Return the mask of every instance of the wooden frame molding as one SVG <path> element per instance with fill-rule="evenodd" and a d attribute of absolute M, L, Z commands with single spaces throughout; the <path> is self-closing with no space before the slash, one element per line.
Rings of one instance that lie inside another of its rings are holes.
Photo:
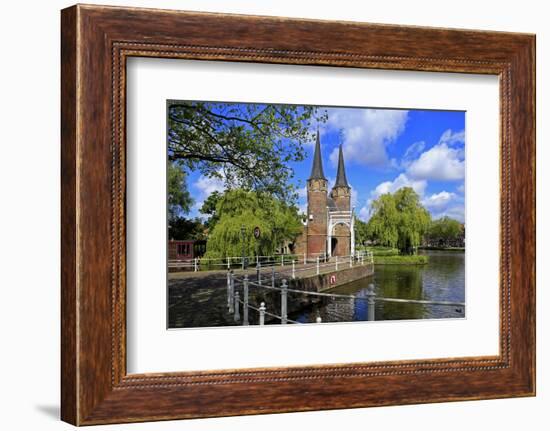
<path fill-rule="evenodd" d="M 535 39 L 534 35 L 275 18 L 77 5 L 62 11 L 61 43 L 62 51 L 62 135 L 62 232 L 61 419 L 76 425 L 360 407 L 535 395 Z M 126 371 L 125 162 L 126 141 L 125 134 L 126 59 L 131 56 L 310 65 L 322 65 L 384 69 L 492 74 L 500 76 L 501 133 L 500 350 L 499 356 L 257 369 L 128 375 Z"/>

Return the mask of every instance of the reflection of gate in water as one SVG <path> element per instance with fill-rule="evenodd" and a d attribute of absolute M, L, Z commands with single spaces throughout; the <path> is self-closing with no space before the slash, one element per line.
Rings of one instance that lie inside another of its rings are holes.
<path fill-rule="evenodd" d="M 466 303 L 460 302 L 404 299 L 400 298 L 384 298 L 376 295 L 373 284 L 369 284 L 365 293 L 359 295 L 339 294 L 295 289 L 289 288 L 285 278 L 277 280 L 273 270 L 271 280 L 267 279 L 262 280 L 267 284 L 263 284 L 259 273 L 257 282 L 250 280 L 248 274 L 236 276 L 232 271 L 227 271 L 227 305 L 229 313 L 233 314 L 235 322 L 242 322 L 246 326 L 257 319 L 249 315 L 250 311 L 258 314 L 258 325 L 264 325 L 266 315 L 278 321 L 282 324 L 292 323 L 299 324 L 308 322 L 298 322 L 288 318 L 288 294 L 297 294 L 319 299 L 329 302 L 326 307 L 329 315 L 335 317 L 335 322 L 350 322 L 354 320 L 354 313 L 359 312 L 362 307 L 359 303 L 365 303 L 367 310 L 367 321 L 375 321 L 375 302 L 402 303 L 432 305 L 451 306 L 464 308 Z M 250 297 L 249 293 L 251 289 L 266 289 L 280 293 L 280 310 L 268 311 L 265 301 L 255 305 L 250 303 Z M 369 253 L 367 263 L 373 266 L 373 256 Z M 314 323 L 321 323 L 321 318 L 318 314 Z M 350 258 L 350 265 L 353 265 L 353 258 Z M 361 258 L 361 265 L 365 261 Z"/>

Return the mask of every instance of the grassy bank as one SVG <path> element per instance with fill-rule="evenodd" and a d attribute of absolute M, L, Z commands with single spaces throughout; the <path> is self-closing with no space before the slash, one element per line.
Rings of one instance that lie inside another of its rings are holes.
<path fill-rule="evenodd" d="M 399 255 L 399 250 L 391 247 L 376 246 L 374 247 L 365 247 L 365 251 L 373 252 L 373 256 L 395 256 Z"/>
<path fill-rule="evenodd" d="M 374 261 L 375 264 L 388 265 L 423 265 L 428 263 L 429 259 L 427 255 L 400 255 L 397 248 L 378 246 L 374 246 L 372 247 L 364 247 L 363 251 L 368 251 L 373 253 Z"/>
<path fill-rule="evenodd" d="M 374 255 L 374 264 L 391 265 L 399 265 L 397 264 L 406 265 L 423 265 L 428 263 L 428 256 L 424 255 L 402 255 L 384 256 L 380 256 Z"/>

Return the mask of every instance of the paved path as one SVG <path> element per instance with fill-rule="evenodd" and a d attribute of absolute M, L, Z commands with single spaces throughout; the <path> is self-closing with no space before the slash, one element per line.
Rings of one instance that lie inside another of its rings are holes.
<path fill-rule="evenodd" d="M 174 280 L 202 278 L 208 278 L 214 275 L 226 277 L 227 272 L 226 268 L 218 270 L 200 271 L 195 272 L 190 270 L 178 272 L 169 272 L 169 284 Z M 301 278 L 310 277 L 317 274 L 317 270 L 316 263 L 307 262 L 307 264 L 295 264 L 294 268 L 295 278 Z M 339 261 L 336 269 L 336 261 L 333 259 L 326 262 L 321 261 L 319 271 L 320 274 L 331 272 L 337 269 L 341 270 L 350 267 L 349 260 L 343 262 Z M 276 280 L 280 280 L 284 278 L 292 279 L 292 263 L 273 267 L 275 271 Z M 257 276 L 256 266 L 252 266 L 245 270 L 238 268 L 232 268 L 236 275 L 249 274 L 250 279 L 255 281 Z M 262 279 L 271 278 L 272 266 L 263 266 L 261 270 Z M 354 266 L 359 264 L 354 262 Z"/>
<path fill-rule="evenodd" d="M 168 282 L 169 290 L 168 319 L 170 328 L 220 326 L 229 326 L 238 325 L 233 320 L 233 316 L 228 313 L 227 304 L 227 270 L 213 270 L 211 271 L 190 271 L 170 273 Z M 297 279 L 310 277 L 317 274 L 316 263 L 295 264 L 295 274 Z M 276 283 L 278 287 L 283 278 L 290 280 L 292 276 L 292 265 L 274 266 Z M 239 278 L 247 272 L 251 281 L 257 282 L 257 273 L 255 268 L 244 270 L 235 268 L 234 272 Z M 261 272 L 263 285 L 271 285 L 272 267 L 264 267 Z M 334 261 L 320 264 L 320 273 L 334 272 L 336 266 Z M 345 263 L 339 262 L 338 270 L 349 268 L 349 261 Z"/>

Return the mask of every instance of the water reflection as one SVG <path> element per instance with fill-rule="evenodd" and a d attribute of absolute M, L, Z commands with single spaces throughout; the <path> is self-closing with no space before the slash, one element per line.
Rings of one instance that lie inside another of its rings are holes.
<path fill-rule="evenodd" d="M 430 260 L 428 265 L 422 266 L 410 265 L 376 265 L 374 277 L 354 282 L 331 290 L 331 293 L 349 294 L 358 297 L 365 297 L 368 284 L 373 282 L 377 296 L 392 298 L 415 299 L 442 301 L 464 302 L 465 296 L 465 257 L 463 252 L 429 251 Z M 325 298 L 296 313 L 292 313 L 289 317 L 300 322 L 313 322 L 317 316 L 321 317 L 323 322 L 333 322 L 362 321 L 367 320 L 367 301 L 358 299 L 332 299 Z M 452 306 L 439 306 L 431 305 L 392 303 L 377 301 L 375 311 L 377 320 L 425 319 L 432 318 L 457 318 L 464 317 L 464 308 Z"/>

